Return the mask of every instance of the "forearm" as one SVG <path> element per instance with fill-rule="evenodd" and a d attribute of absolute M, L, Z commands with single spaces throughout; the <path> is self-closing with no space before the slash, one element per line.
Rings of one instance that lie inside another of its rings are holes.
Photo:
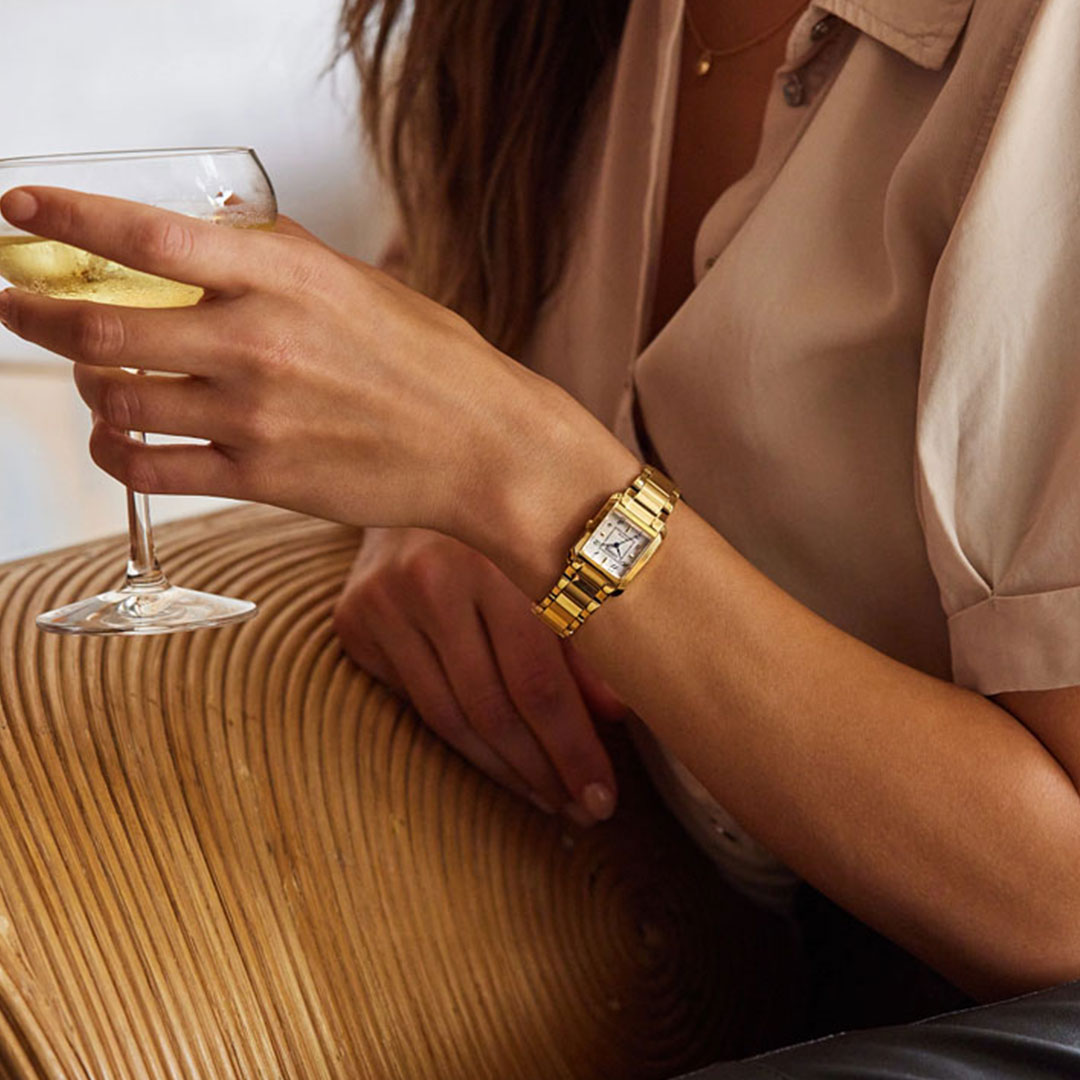
<path fill-rule="evenodd" d="M 678 508 L 658 557 L 621 597 L 606 604 L 575 638 L 577 645 L 629 704 L 751 833 L 815 885 L 974 993 L 990 997 L 1076 976 L 1080 960 L 1080 800 L 1069 776 L 1024 725 L 988 699 L 895 662 L 816 616 L 765 578 L 686 506 Z M 566 548 L 607 493 L 629 482 L 637 465 L 625 451 L 597 440 L 585 470 L 552 486 L 534 476 L 530 504 L 507 533 L 520 538 L 494 555 L 529 595 L 542 596 L 564 564 Z M 561 527 L 551 520 L 551 507 L 573 505 L 582 512 Z"/>
<path fill-rule="evenodd" d="M 1080 906 L 1080 801 L 1068 775 L 1018 721 L 987 699 L 899 664 L 826 623 L 771 584 L 685 507 L 662 555 L 637 584 L 584 629 L 578 644 L 654 730 L 751 833 L 815 885 L 974 993 L 992 996 L 1075 977 Z"/>

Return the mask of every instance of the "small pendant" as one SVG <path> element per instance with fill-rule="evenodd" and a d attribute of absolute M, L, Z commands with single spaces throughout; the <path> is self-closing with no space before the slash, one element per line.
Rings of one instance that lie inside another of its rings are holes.
<path fill-rule="evenodd" d="M 706 76 L 710 73 L 712 66 L 712 56 L 707 52 L 703 52 L 697 61 L 695 69 L 696 73 L 700 78 Z"/>

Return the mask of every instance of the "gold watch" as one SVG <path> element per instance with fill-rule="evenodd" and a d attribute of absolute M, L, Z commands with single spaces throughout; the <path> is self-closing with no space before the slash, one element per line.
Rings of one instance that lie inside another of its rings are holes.
<path fill-rule="evenodd" d="M 533 609 L 535 614 L 561 637 L 570 637 L 608 597 L 618 595 L 654 555 L 665 535 L 666 523 L 681 495 L 672 481 L 657 470 L 647 465 L 629 488 L 612 495 L 587 525 L 584 533 L 570 551 L 569 563 L 554 587 Z"/>

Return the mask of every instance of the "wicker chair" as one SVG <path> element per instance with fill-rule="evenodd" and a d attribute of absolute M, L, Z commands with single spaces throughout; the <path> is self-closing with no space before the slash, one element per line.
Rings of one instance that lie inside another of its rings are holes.
<path fill-rule="evenodd" d="M 731 896 L 661 808 L 624 741 L 612 735 L 623 794 L 615 820 L 586 833 L 546 817 L 490 784 L 428 733 L 409 711 L 347 661 L 329 628 L 332 605 L 357 540 L 350 530 L 277 511 L 244 507 L 160 530 L 166 564 L 179 582 L 257 599 L 261 617 L 238 628 L 142 639 L 62 639 L 37 632 L 33 614 L 111 583 L 123 552 L 123 541 L 102 542 L 0 568 L 0 1072 L 4 1077 L 213 1078 L 313 1077 L 491 1080 L 661 1077 L 777 1041 L 784 1024 L 786 943 L 772 921 Z"/>

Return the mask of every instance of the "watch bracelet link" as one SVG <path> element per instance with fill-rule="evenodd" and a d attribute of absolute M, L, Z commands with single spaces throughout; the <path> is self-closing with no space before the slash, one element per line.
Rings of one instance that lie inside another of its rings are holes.
<path fill-rule="evenodd" d="M 533 608 L 535 614 L 560 637 L 570 637 L 607 598 L 620 592 L 621 588 L 600 570 L 572 551 L 569 562 L 553 589 Z M 641 527 L 662 535 L 668 518 L 681 495 L 670 479 L 648 465 L 642 471 L 622 494 L 618 502 L 619 510 Z M 603 512 L 589 523 L 597 525 Z"/>
<path fill-rule="evenodd" d="M 629 497 L 632 505 L 643 508 L 657 521 L 657 527 L 661 526 L 672 512 L 680 497 L 680 493 L 672 481 L 657 470 L 650 466 L 645 466 L 625 494 Z"/>
<path fill-rule="evenodd" d="M 590 613 L 598 609 L 605 599 L 615 591 L 615 587 L 588 563 L 580 559 L 573 559 L 566 568 L 551 592 L 534 607 L 534 612 L 561 637 L 569 637 L 581 626 Z"/>

